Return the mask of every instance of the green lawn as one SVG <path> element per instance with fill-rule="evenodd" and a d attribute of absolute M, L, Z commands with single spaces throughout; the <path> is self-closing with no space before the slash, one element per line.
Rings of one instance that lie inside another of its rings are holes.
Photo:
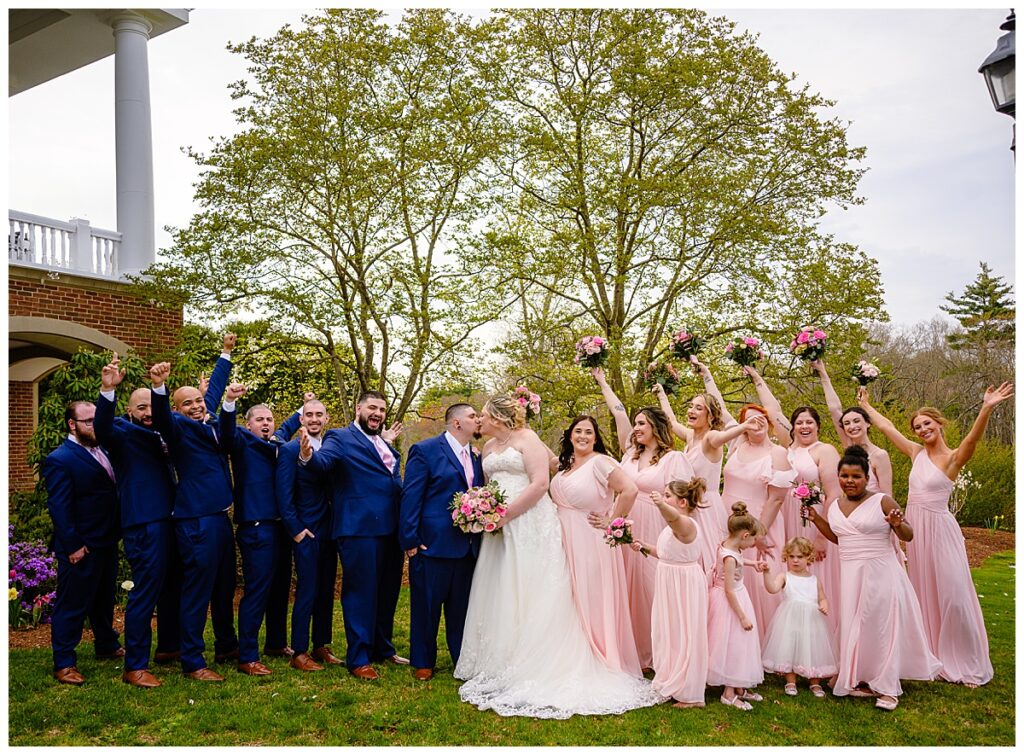
<path fill-rule="evenodd" d="M 360 682 L 336 667 L 317 674 L 300 674 L 280 659 L 267 660 L 275 675 L 263 678 L 248 678 L 223 665 L 226 683 L 204 684 L 184 679 L 176 668 L 156 670 L 165 685 L 155 690 L 138 690 L 120 682 L 120 664 L 92 660 L 90 647 L 80 654 L 80 668 L 89 681 L 81 689 L 58 684 L 51 677 L 48 649 L 9 652 L 9 736 L 11 745 L 722 745 L 1014 745 L 1014 553 L 995 554 L 974 574 L 989 631 L 995 680 L 977 691 L 941 682 L 907 682 L 900 707 L 892 714 L 876 710 L 870 700 L 813 699 L 802 686 L 798 698 L 784 697 L 781 678 L 771 677 L 759 688 L 765 698 L 750 714 L 718 705 L 716 693 L 709 692 L 707 709 L 679 710 L 665 705 L 617 716 L 575 717 L 563 722 L 501 717 L 460 703 L 447 654 L 442 655 L 440 672 L 430 683 L 415 683 L 407 669 L 387 666 L 379 683 Z M 404 635 L 395 639 L 400 653 L 407 650 L 408 595 L 404 591 L 397 623 Z M 335 650 L 343 656 L 344 642 L 338 611 Z"/>

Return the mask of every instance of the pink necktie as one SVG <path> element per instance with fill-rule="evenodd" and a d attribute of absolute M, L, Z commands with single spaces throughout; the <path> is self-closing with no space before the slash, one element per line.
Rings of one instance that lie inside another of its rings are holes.
<path fill-rule="evenodd" d="M 470 453 L 468 449 L 464 447 L 461 451 L 461 461 L 466 477 L 467 483 L 471 488 L 473 484 L 473 471 L 470 457 Z"/>
<path fill-rule="evenodd" d="M 116 481 L 113 469 L 105 453 L 98 447 L 93 447 L 88 449 L 89 451 L 105 470 L 112 481 Z"/>
<path fill-rule="evenodd" d="M 379 435 L 374 435 L 373 440 L 374 444 L 377 449 L 382 461 L 389 472 L 393 469 L 394 458 L 387 445 Z"/>

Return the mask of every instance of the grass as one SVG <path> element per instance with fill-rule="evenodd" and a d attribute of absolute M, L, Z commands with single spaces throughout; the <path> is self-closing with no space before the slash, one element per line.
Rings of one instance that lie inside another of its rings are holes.
<path fill-rule="evenodd" d="M 275 673 L 267 678 L 246 677 L 223 665 L 226 683 L 204 684 L 185 679 L 176 668 L 157 668 L 164 685 L 156 690 L 140 690 L 120 682 L 120 663 L 94 661 L 89 647 L 81 648 L 79 666 L 88 681 L 82 689 L 58 684 L 50 676 L 50 652 L 46 649 L 10 651 L 9 658 L 9 740 L 11 745 L 634 745 L 1013 745 L 1015 732 L 1014 553 L 1008 552 L 992 556 L 974 575 L 988 628 L 995 679 L 977 691 L 941 682 L 907 682 L 900 707 L 892 713 L 877 711 L 869 700 L 812 698 L 803 684 L 798 698 L 784 697 L 781 678 L 770 676 L 759 689 L 766 699 L 747 714 L 716 704 L 718 690 L 709 691 L 707 709 L 680 710 L 664 705 L 616 716 L 574 717 L 563 722 L 501 717 L 460 703 L 448 655 L 442 650 L 439 673 L 429 683 L 414 682 L 408 669 L 384 665 L 379 683 L 359 682 L 337 666 L 313 675 L 290 670 L 283 659 L 264 659 Z M 396 627 L 408 628 L 408 593 L 403 591 Z M 340 608 L 336 617 L 335 652 L 344 655 Z M 407 649 L 407 636 L 395 638 L 400 654 Z"/>

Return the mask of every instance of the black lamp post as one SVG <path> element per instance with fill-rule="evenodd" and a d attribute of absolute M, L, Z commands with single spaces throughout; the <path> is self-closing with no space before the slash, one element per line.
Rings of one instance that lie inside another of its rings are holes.
<path fill-rule="evenodd" d="M 1008 32 L 998 39 L 995 50 L 988 56 L 979 68 L 979 72 L 983 74 L 996 111 L 1010 116 L 1015 119 L 1015 15 L 1012 8 L 1010 14 L 999 28 Z M 1014 136 L 1011 150 L 1015 150 L 1015 123 L 1014 126 Z"/>

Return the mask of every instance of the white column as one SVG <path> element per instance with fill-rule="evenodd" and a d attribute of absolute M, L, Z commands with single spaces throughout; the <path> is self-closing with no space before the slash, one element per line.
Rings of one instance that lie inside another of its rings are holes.
<path fill-rule="evenodd" d="M 155 261 L 154 187 L 151 115 L 147 46 L 152 26 L 143 17 L 129 12 L 117 15 L 112 22 L 115 39 L 115 118 L 117 229 L 122 235 L 119 253 L 119 274 L 138 273 Z"/>

